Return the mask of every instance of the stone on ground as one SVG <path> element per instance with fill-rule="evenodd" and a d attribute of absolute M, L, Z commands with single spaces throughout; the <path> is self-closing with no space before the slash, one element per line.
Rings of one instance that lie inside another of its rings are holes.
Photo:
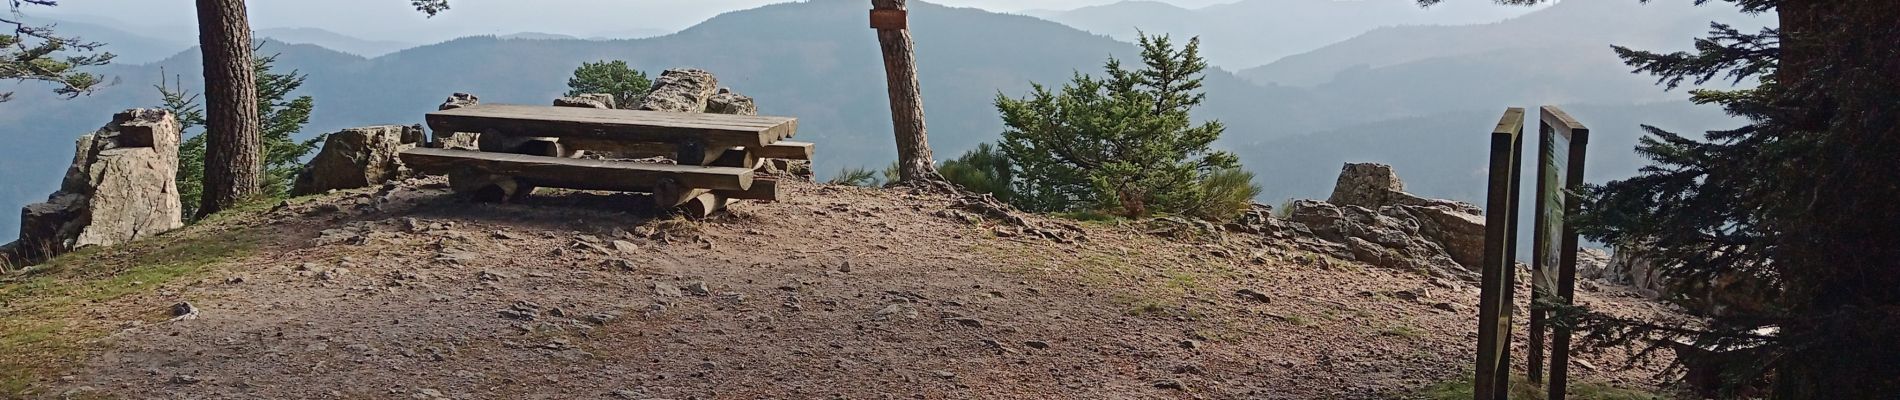
<path fill-rule="evenodd" d="M 423 138 L 421 126 L 383 125 L 345 129 L 328 136 L 322 149 L 301 171 L 292 190 L 292 195 L 305 195 L 322 193 L 327 191 L 368 187 L 401 178 L 406 171 L 398 156 L 401 152 L 421 145 Z"/>

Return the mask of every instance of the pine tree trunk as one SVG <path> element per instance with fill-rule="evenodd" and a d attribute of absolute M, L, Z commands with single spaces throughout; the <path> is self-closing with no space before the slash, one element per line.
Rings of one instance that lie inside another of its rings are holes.
<path fill-rule="evenodd" d="M 203 194 L 197 214 L 201 217 L 224 210 L 259 194 L 262 174 L 260 124 L 253 64 L 252 41 L 244 0 L 196 0 L 204 69 L 207 142 Z"/>
<path fill-rule="evenodd" d="M 1900 114 L 1894 103 L 1900 92 L 1900 43 L 1899 4 L 1891 0 L 1783 0 L 1777 5 L 1783 32 L 1781 68 L 1777 71 L 1783 104 L 1794 105 L 1787 133 L 1820 139 L 1814 151 L 1793 162 L 1798 204 L 1782 215 L 1786 229 L 1776 251 L 1788 290 L 1790 321 L 1782 325 L 1780 335 L 1799 339 L 1776 363 L 1774 397 L 1787 399 L 1854 398 L 1889 398 L 1900 391 L 1900 377 L 1891 366 L 1900 365 L 1900 274 L 1900 208 L 1900 186 L 1893 183 L 1900 170 Z"/>
<path fill-rule="evenodd" d="M 908 29 L 878 29 L 877 33 L 880 43 L 887 75 L 888 87 L 898 153 L 900 175 L 904 181 L 924 181 L 940 179 L 934 165 L 933 155 L 928 143 L 922 101 L 916 69 L 912 38 Z M 871 0 L 874 10 L 892 10 L 907 12 L 906 0 Z"/>

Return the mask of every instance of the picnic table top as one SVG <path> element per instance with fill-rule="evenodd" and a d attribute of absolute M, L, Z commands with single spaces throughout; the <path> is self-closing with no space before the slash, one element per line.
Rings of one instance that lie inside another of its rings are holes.
<path fill-rule="evenodd" d="M 478 105 L 429 113 L 426 118 L 433 130 L 455 132 L 496 133 L 515 136 L 550 137 L 581 137 L 597 139 L 668 143 L 697 142 L 711 146 L 765 146 L 791 136 L 796 133 L 797 119 L 789 117 L 667 112 L 569 107 L 492 104 Z"/>

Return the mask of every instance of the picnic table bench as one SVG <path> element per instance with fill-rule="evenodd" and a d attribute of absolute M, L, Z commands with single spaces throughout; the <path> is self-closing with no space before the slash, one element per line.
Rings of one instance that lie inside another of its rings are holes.
<path fill-rule="evenodd" d="M 428 148 L 411 149 L 399 155 L 406 165 L 424 173 L 449 176 L 452 190 L 484 200 L 507 201 L 523 199 L 538 187 L 651 193 L 655 206 L 662 209 L 678 207 L 690 213 L 708 215 L 737 200 L 778 200 L 777 181 L 755 176 L 764 159 L 811 160 L 815 144 L 783 140 L 796 134 L 797 119 L 788 117 L 756 116 L 499 104 L 471 106 L 429 113 L 425 120 L 437 135 L 462 132 L 480 133 L 480 151 Z M 663 156 L 677 164 L 628 160 Z M 588 152 L 610 155 L 613 159 L 578 158 Z"/>

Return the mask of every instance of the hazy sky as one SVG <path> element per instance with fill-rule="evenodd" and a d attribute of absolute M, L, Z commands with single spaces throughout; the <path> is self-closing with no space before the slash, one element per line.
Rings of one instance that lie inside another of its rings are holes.
<path fill-rule="evenodd" d="M 528 31 L 587 36 L 629 36 L 659 30 L 671 31 L 686 28 L 720 13 L 789 1 L 781 0 L 450 0 L 454 10 L 427 21 L 404 0 L 250 0 L 252 26 L 259 29 L 286 27 L 316 27 L 367 38 L 390 39 L 421 43 L 479 34 L 504 34 Z M 25 11 L 73 19 L 105 17 L 122 28 L 188 32 L 195 23 L 192 0 L 69 0 L 52 9 L 32 7 Z M 1112 2 L 1116 0 L 937 0 L 933 3 L 1008 11 L 1035 9 L 1066 9 Z M 1200 7 L 1234 0 L 1161 0 L 1186 7 Z"/>

